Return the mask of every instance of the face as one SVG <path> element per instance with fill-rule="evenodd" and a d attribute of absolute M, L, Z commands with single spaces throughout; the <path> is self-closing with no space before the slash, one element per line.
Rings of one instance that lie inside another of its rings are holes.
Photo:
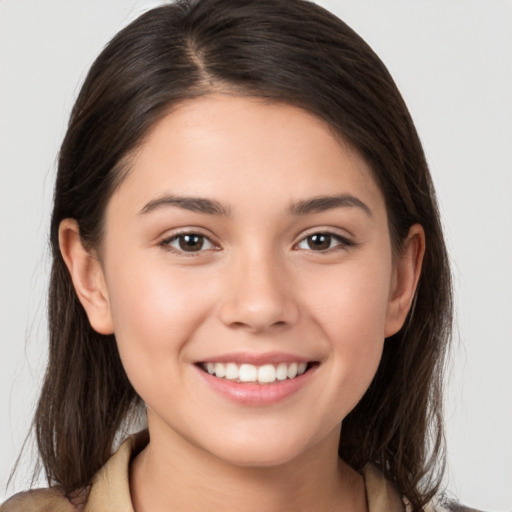
<path fill-rule="evenodd" d="M 383 197 L 364 161 L 315 117 L 295 107 L 230 96 L 213 95 L 183 103 L 154 127 L 132 160 L 129 174 L 113 195 L 107 207 L 101 255 L 101 270 L 109 318 L 129 380 L 147 405 L 151 437 L 166 436 L 234 464 L 269 466 L 289 461 L 325 443 L 337 443 L 342 420 L 362 397 L 378 368 L 385 337 L 398 329 L 391 313 L 397 281 Z"/>

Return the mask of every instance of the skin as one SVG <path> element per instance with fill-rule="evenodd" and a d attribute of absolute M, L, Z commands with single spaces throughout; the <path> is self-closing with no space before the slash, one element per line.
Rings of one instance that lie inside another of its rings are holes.
<path fill-rule="evenodd" d="M 137 512 L 166 510 L 195 511 L 367 510 L 363 478 L 337 457 L 337 447 L 343 419 L 363 396 L 377 370 L 386 337 L 400 330 L 410 306 L 420 272 L 425 238 L 421 226 L 413 226 L 400 254 L 394 255 L 390 240 L 385 202 L 366 162 L 317 118 L 290 105 L 265 103 L 256 99 L 217 94 L 182 103 L 153 128 L 131 160 L 131 171 L 112 196 L 106 209 L 104 238 L 97 254 L 85 251 L 74 219 L 63 220 L 60 231 L 61 250 L 93 327 L 100 333 L 115 333 L 125 370 L 133 385 L 146 404 L 151 443 L 133 462 L 131 476 L 132 499 Z M 314 369 L 296 392 L 272 404 L 241 404 L 206 385 L 197 364 L 225 354 L 262 355 L 278 351 L 314 361 Z M 224 211 L 215 213 L 197 212 L 161 199 L 170 195 L 215 200 Z M 343 196 L 345 202 L 320 211 L 297 212 L 297 204 L 322 196 Z M 204 236 L 201 250 L 184 252 L 176 235 L 186 233 Z M 311 235 L 331 233 L 327 247 L 315 245 Z"/>

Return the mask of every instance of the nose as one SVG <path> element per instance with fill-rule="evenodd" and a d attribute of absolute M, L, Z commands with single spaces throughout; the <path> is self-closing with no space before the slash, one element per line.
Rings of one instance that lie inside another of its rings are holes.
<path fill-rule="evenodd" d="M 239 328 L 254 333 L 260 333 L 271 329 L 282 328 L 293 325 L 299 319 L 299 307 L 293 289 L 292 281 L 277 260 L 277 258 L 261 255 L 260 257 L 242 258 L 230 266 L 229 276 L 225 282 L 225 293 L 219 309 L 219 315 L 222 322 L 232 328 Z"/>

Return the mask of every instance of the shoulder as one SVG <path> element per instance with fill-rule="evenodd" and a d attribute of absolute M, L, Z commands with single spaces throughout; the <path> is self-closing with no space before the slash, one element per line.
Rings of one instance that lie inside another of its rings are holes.
<path fill-rule="evenodd" d="M 129 484 L 129 468 L 131 459 L 148 444 L 149 439 L 147 430 L 131 436 L 122 443 L 118 450 L 93 477 L 90 485 L 74 492 L 70 495 L 64 493 L 60 487 L 55 487 L 31 490 L 17 494 L 0 506 L 0 512 L 86 512 L 86 510 L 100 510 L 133 511 L 131 502 Z"/>
<path fill-rule="evenodd" d="M 436 512 L 482 512 L 476 509 L 467 507 L 455 500 L 448 500 L 444 499 L 439 501 L 436 505 L 432 505 L 430 509 L 428 507 L 425 512 L 431 512 L 429 511 Z"/>
<path fill-rule="evenodd" d="M 412 512 L 413 508 L 405 497 L 401 497 L 393 484 L 387 480 L 381 471 L 374 464 L 367 464 L 362 471 L 365 481 L 367 497 L 370 512 Z M 466 507 L 454 499 L 449 499 L 447 495 L 443 495 L 435 498 L 424 507 L 424 512 L 480 512 L 477 509 Z"/>
<path fill-rule="evenodd" d="M 47 489 L 38 489 L 22 492 L 15 495 L 0 506 L 0 512 L 78 512 L 83 510 L 83 505 L 87 499 L 89 489 L 82 490 L 74 494 L 73 497 L 66 497 L 60 488 L 49 488 Z"/>
<path fill-rule="evenodd" d="M 443 497 L 438 497 L 431 502 L 425 507 L 424 512 L 483 512 L 476 509 L 467 507 L 462 504 L 456 500 Z M 410 512 L 411 509 L 406 500 L 404 500 L 406 507 L 406 512 Z"/>

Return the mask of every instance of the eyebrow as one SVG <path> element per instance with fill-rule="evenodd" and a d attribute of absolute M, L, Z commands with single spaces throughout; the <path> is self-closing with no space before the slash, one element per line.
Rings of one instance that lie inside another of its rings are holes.
<path fill-rule="evenodd" d="M 160 208 L 172 206 L 200 213 L 217 215 L 222 216 L 229 216 L 229 210 L 217 201 L 199 197 L 194 197 L 170 195 L 166 195 L 159 198 L 152 200 L 145 205 L 139 213 L 139 215 L 147 214 Z"/>
<path fill-rule="evenodd" d="M 166 195 L 150 201 L 140 210 L 139 215 L 147 214 L 161 208 L 168 207 L 176 207 L 200 213 L 228 217 L 230 213 L 229 209 L 216 200 L 199 197 L 194 197 L 170 195 Z M 371 217 L 373 212 L 366 204 L 356 197 L 349 194 L 343 194 L 331 196 L 320 196 L 301 201 L 293 202 L 289 210 L 292 215 L 304 215 L 314 213 L 320 213 L 331 209 L 343 207 L 352 207 L 359 208 Z"/>
<path fill-rule="evenodd" d="M 372 217 L 372 211 L 367 205 L 355 196 L 348 194 L 340 194 L 342 195 L 324 196 L 320 196 L 301 201 L 294 202 L 291 207 L 290 212 L 295 215 L 303 215 L 313 213 L 320 213 L 331 209 L 343 207 L 352 207 L 359 208 L 365 212 L 368 216 Z"/>

